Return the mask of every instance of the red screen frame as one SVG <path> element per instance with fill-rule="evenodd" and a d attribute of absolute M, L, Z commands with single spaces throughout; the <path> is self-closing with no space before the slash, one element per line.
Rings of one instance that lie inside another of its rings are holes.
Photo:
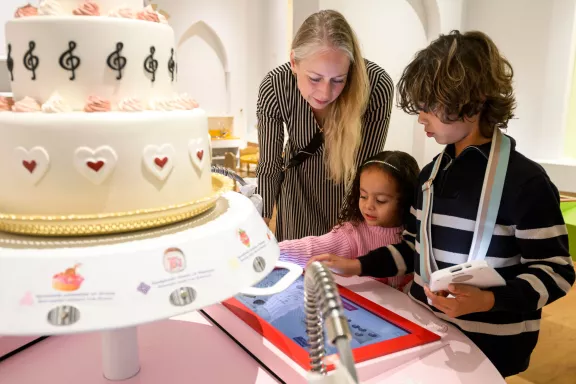
<path fill-rule="evenodd" d="M 352 349 L 355 362 L 359 363 L 440 340 L 440 336 L 401 316 L 388 310 L 356 293 L 342 286 L 337 285 L 340 295 L 360 307 L 408 332 L 408 334 L 394 339 Z M 234 314 L 260 335 L 265 338 L 305 370 L 310 370 L 310 361 L 308 351 L 296 342 L 285 335 L 235 298 L 232 298 L 222 302 L 223 306 Z M 326 368 L 329 372 L 334 369 L 334 365 L 326 362 Z"/>

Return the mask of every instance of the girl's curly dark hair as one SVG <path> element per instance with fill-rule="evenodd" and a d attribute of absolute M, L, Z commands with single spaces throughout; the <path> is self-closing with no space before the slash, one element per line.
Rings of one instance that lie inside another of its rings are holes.
<path fill-rule="evenodd" d="M 417 114 L 421 111 L 434 113 L 444 123 L 462 121 L 480 113 L 480 132 L 484 137 L 491 138 L 495 128 L 504 129 L 512 117 L 516 105 L 512 82 L 513 70 L 508 60 L 502 56 L 494 43 L 486 34 L 476 31 L 467 32 L 463 34 L 456 30 L 447 35 L 441 35 L 426 48 L 418 52 L 413 60 L 405 69 L 397 86 L 397 105 L 408 114 Z"/>
<path fill-rule="evenodd" d="M 363 171 L 370 168 L 377 168 L 393 177 L 398 184 L 400 195 L 400 202 L 402 213 L 403 223 L 406 223 L 410 210 L 415 198 L 415 193 L 418 183 L 418 177 L 420 170 L 417 162 L 410 154 L 400 151 L 383 151 L 366 160 L 358 169 L 350 189 L 347 194 L 338 218 L 338 226 L 342 226 L 344 223 L 349 222 L 355 225 L 365 221 L 359 208 L 360 190 L 360 177 Z"/>

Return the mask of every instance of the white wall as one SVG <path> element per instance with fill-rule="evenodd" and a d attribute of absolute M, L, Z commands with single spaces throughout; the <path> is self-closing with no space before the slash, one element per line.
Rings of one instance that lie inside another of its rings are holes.
<path fill-rule="evenodd" d="M 286 63 L 289 59 L 289 43 L 292 32 L 287 23 L 287 19 L 292 19 L 292 15 L 289 15 L 290 9 L 288 0 L 264 0 L 264 13 L 265 18 L 261 33 L 264 35 L 264 46 L 261 54 L 264 61 L 264 67 L 266 72 L 282 64 Z"/>
<path fill-rule="evenodd" d="M 551 160 L 542 161 L 540 163 L 556 186 L 560 191 L 576 193 L 576 159 L 570 159 Z"/>
<path fill-rule="evenodd" d="M 256 104 L 260 82 L 267 72 L 267 65 L 264 60 L 267 44 L 267 34 L 263 33 L 265 29 L 268 0 L 248 0 L 247 5 L 247 12 L 249 16 L 247 26 L 248 48 L 246 55 L 249 58 L 247 71 L 245 76 L 246 98 L 245 102 L 246 128 L 246 138 L 252 137 L 253 142 L 257 141 L 256 128 Z"/>

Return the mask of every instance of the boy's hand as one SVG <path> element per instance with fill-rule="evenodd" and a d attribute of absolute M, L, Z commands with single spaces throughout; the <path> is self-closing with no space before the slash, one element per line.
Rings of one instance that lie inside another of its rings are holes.
<path fill-rule="evenodd" d="M 446 297 L 442 294 L 436 294 L 430 291 L 428 287 L 424 287 L 425 293 L 434 307 L 440 310 L 450 317 L 454 318 L 472 313 L 481 312 L 486 312 L 492 309 L 495 301 L 493 292 L 485 291 L 469 285 L 461 284 L 451 284 L 449 287 L 449 293 L 455 298 L 450 298 Z"/>
<path fill-rule="evenodd" d="M 311 263 L 315 261 L 321 262 L 327 267 L 334 273 L 341 276 L 347 277 L 359 275 L 361 272 L 361 265 L 359 260 L 354 259 L 350 259 L 338 256 L 331 254 L 325 254 L 311 257 L 307 263 L 306 267 Z"/>

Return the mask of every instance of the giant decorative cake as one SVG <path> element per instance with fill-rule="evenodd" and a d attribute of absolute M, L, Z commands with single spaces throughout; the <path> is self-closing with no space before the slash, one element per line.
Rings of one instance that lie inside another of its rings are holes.
<path fill-rule="evenodd" d="M 7 60 L 13 98 L 0 97 L 0 230 L 39 235 L 83 235 L 119 232 L 154 227 L 186 219 L 208 209 L 227 182 L 210 172 L 210 142 L 206 115 L 190 97 L 177 94 L 178 71 L 174 32 L 163 16 L 150 7 L 143 8 L 142 0 L 43 0 L 36 6 L 28 4 L 18 9 L 13 20 L 6 24 Z"/>

